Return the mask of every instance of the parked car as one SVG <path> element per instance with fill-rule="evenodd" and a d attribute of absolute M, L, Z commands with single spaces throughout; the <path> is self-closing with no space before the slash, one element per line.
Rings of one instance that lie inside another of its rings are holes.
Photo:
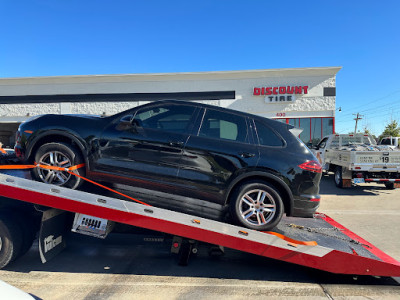
<path fill-rule="evenodd" d="M 227 209 L 235 223 L 257 230 L 268 230 L 276 226 L 284 213 L 293 216 L 312 217 L 319 204 L 319 183 L 321 176 L 321 167 L 314 156 L 292 132 L 293 126 L 268 119 L 232 110 L 192 102 L 165 100 L 141 106 L 107 117 L 80 115 L 45 115 L 34 117 L 20 125 L 16 138 L 15 152 L 22 161 L 62 167 L 68 167 L 85 163 L 85 167 L 77 169 L 75 173 L 90 179 L 114 184 L 117 188 L 130 191 L 139 198 L 153 205 L 215 219 L 222 218 Z M 74 189 L 80 187 L 84 180 L 65 172 L 35 168 L 32 175 L 37 180 Z"/>
<path fill-rule="evenodd" d="M 378 141 L 378 145 L 383 145 L 387 146 L 392 149 L 400 148 L 399 145 L 399 143 L 400 137 L 396 137 L 388 136 L 389 137 L 385 137 L 381 138 L 379 142 Z"/>

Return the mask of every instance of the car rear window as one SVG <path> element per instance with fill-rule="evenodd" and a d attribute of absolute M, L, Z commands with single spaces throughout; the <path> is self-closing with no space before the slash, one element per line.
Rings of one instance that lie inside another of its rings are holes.
<path fill-rule="evenodd" d="M 283 140 L 276 134 L 273 130 L 263 123 L 257 120 L 255 120 L 256 128 L 260 146 L 261 145 L 266 146 L 282 147 L 284 144 Z"/>

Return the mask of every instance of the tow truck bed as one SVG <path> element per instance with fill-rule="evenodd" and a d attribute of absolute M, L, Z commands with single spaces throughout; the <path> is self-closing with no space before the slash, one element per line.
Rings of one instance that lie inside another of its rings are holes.
<path fill-rule="evenodd" d="M 0 174 L 0 196 L 11 199 L 44 206 L 65 211 L 84 214 L 117 222 L 166 233 L 176 236 L 226 247 L 334 273 L 344 274 L 384 276 L 400 277 L 400 263 L 326 215 L 317 212 L 314 218 L 302 218 L 284 217 L 274 231 L 265 233 L 195 216 L 140 204 L 111 197 L 58 187 L 18 177 L 22 176 L 25 172 L 15 171 L 11 174 Z"/>

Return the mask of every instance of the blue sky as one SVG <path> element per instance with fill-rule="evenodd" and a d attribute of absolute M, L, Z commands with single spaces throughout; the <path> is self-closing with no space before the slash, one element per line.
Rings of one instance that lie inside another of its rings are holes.
<path fill-rule="evenodd" d="M 366 126 L 376 134 L 380 134 L 390 118 L 400 120 L 400 1 L 233 1 L 172 1 L 137 1 L 103 0 L 88 1 L 63 0 L 19 1 L 0 0 L 0 77 L 140 73 L 237 70 L 279 68 L 335 66 L 344 67 L 337 75 L 337 107 L 342 107 L 342 112 L 337 114 L 336 131 L 346 133 L 354 129 L 353 113 L 359 112 L 365 116 L 359 123 L 361 127 Z"/>

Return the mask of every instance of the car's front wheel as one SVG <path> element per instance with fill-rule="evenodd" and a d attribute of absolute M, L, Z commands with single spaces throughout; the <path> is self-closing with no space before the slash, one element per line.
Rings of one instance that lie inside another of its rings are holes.
<path fill-rule="evenodd" d="M 230 213 L 236 224 L 252 229 L 263 231 L 271 230 L 273 228 L 280 222 L 284 211 L 284 206 L 279 193 L 276 188 L 265 182 L 257 181 L 243 184 L 235 190 L 232 196 L 230 204 Z"/>
<path fill-rule="evenodd" d="M 67 168 L 81 164 L 85 161 L 77 148 L 71 145 L 62 143 L 47 143 L 40 146 L 35 155 L 35 162 L 42 165 Z M 33 177 L 37 180 L 42 182 L 75 189 L 82 185 L 83 181 L 84 180 L 65 171 L 61 171 L 38 168 L 33 169 Z M 77 169 L 72 172 L 81 176 L 85 176 L 85 168 L 83 167 Z"/>

